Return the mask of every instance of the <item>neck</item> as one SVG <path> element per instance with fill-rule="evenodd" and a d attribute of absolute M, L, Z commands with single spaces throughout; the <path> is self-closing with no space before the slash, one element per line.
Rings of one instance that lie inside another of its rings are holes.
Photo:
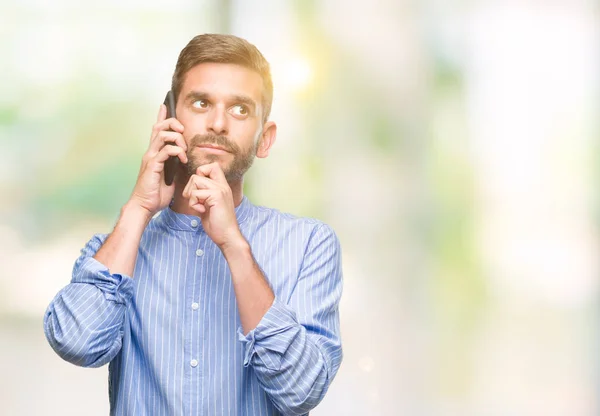
<path fill-rule="evenodd" d="M 200 214 L 189 206 L 189 200 L 183 197 L 182 193 L 187 183 L 187 178 L 183 181 L 179 181 L 177 176 L 175 182 L 174 200 L 171 209 L 175 212 L 190 215 L 200 216 Z M 243 197 L 243 178 L 238 181 L 229 183 L 231 189 L 235 208 L 241 204 Z"/>

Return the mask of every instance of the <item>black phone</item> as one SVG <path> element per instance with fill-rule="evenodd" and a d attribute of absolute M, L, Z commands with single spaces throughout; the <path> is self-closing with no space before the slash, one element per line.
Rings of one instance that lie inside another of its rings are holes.
<path fill-rule="evenodd" d="M 176 156 L 172 156 L 165 162 L 164 171 L 164 180 L 167 185 L 172 185 L 175 175 L 179 162 L 179 158 Z M 167 109 L 167 118 L 176 117 L 175 108 L 175 100 L 172 91 L 168 91 L 165 98 L 164 103 Z"/>

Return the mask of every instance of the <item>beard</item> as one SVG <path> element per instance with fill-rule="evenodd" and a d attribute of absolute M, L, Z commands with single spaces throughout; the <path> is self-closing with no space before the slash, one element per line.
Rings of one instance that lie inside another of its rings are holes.
<path fill-rule="evenodd" d="M 226 166 L 221 165 L 227 182 L 230 183 L 241 181 L 243 176 L 251 166 L 256 155 L 258 143 L 253 144 L 250 148 L 245 151 L 237 144 L 231 141 L 224 136 L 212 134 L 206 134 L 202 135 L 198 134 L 193 136 L 189 143 L 187 152 L 188 162 L 185 166 L 188 177 L 194 174 L 199 166 L 219 161 L 221 155 L 211 154 L 200 155 L 195 151 L 197 146 L 204 144 L 212 144 L 221 147 L 233 156 L 233 160 Z"/>

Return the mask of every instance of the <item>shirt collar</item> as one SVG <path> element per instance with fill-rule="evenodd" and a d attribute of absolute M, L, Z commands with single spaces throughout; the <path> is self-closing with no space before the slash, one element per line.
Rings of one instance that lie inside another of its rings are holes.
<path fill-rule="evenodd" d="M 202 224 L 199 216 L 179 213 L 172 210 L 171 207 L 167 207 L 158 214 L 156 219 L 157 223 L 176 230 L 185 231 L 193 231 L 202 230 Z M 243 196 L 241 203 L 235 208 L 236 217 L 239 224 L 243 223 L 247 218 L 253 206 L 246 196 Z"/>

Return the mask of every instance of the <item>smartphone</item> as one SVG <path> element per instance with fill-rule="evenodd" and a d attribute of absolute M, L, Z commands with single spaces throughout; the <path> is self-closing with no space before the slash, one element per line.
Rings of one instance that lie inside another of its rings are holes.
<path fill-rule="evenodd" d="M 164 171 L 164 180 L 167 185 L 172 185 L 175 175 L 179 162 L 179 158 L 176 156 L 172 156 L 165 162 Z M 175 108 L 175 100 L 172 91 L 168 91 L 165 98 L 164 103 L 167 109 L 167 118 L 176 117 Z"/>

